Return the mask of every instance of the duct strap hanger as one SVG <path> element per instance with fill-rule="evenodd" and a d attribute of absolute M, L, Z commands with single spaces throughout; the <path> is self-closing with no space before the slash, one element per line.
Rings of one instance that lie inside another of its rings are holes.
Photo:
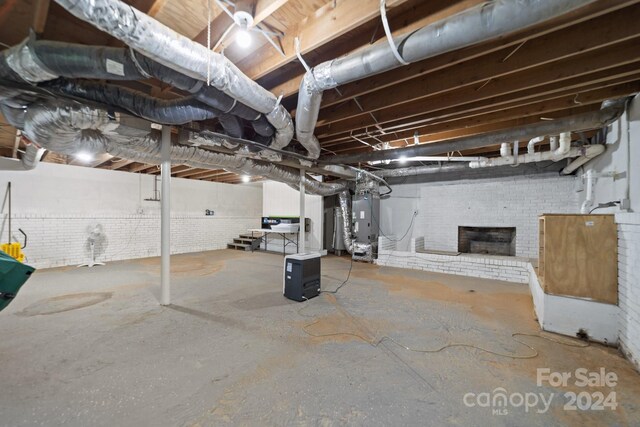
<path fill-rule="evenodd" d="M 317 82 L 311 68 L 308 65 L 302 56 L 300 46 L 300 39 L 297 37 L 295 37 L 294 42 L 295 51 L 296 55 L 302 66 L 303 66 L 307 73 L 311 75 L 314 81 L 317 85 Z"/>
<path fill-rule="evenodd" d="M 382 22 L 386 37 L 393 54 L 399 63 L 403 65 L 409 65 L 410 63 L 404 60 L 397 48 L 393 39 L 388 22 L 386 14 L 386 0 L 380 0 L 380 13 Z"/>

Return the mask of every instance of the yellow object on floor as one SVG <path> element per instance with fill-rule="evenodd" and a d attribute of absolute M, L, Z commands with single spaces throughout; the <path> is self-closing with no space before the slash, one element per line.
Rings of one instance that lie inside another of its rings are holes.
<path fill-rule="evenodd" d="M 13 258 L 21 262 L 24 262 L 25 256 L 21 249 L 21 245 L 17 241 L 13 243 L 7 243 L 0 245 L 0 250 L 6 253 Z"/>

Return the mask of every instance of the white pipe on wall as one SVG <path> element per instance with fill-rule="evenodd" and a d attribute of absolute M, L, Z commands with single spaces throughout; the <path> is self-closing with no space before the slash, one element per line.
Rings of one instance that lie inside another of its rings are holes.
<path fill-rule="evenodd" d="M 593 197 L 594 185 L 595 177 L 592 169 L 589 169 L 585 175 L 587 187 L 586 188 L 586 197 L 581 207 L 581 214 L 588 214 L 593 206 Z"/>
<path fill-rule="evenodd" d="M 590 159 L 602 153 L 605 148 L 601 145 L 593 145 L 580 148 L 579 147 L 571 148 L 562 157 L 558 158 L 555 151 L 538 152 L 533 154 L 525 154 L 517 156 L 517 163 L 528 163 L 546 161 L 550 160 L 557 161 L 564 158 L 579 157 L 573 162 L 583 159 L 587 159 L 581 161 L 584 163 Z M 514 156 L 508 156 L 506 157 L 498 157 L 490 158 L 482 162 L 470 162 L 469 165 L 472 168 L 478 168 L 500 166 L 514 164 Z M 571 173 L 574 169 L 567 173 Z"/>
<path fill-rule="evenodd" d="M 510 145 L 509 143 L 503 143 L 501 144 L 500 153 L 501 157 L 504 157 L 511 156 L 511 152 Z"/>
<path fill-rule="evenodd" d="M 161 155 L 161 297 L 160 301 L 161 305 L 170 305 L 170 209 L 170 190 L 171 168 L 170 152 L 171 146 L 171 126 L 162 126 Z"/>
<path fill-rule="evenodd" d="M 560 141 L 559 147 L 553 152 L 555 156 L 559 160 L 566 157 L 566 153 L 568 153 L 571 147 L 571 132 L 564 132 L 560 134 L 559 143 Z"/>
<path fill-rule="evenodd" d="M 535 144 L 540 142 L 544 141 L 545 137 L 543 136 L 537 136 L 539 137 L 532 138 L 529 142 L 527 148 L 529 154 L 534 154 L 535 152 Z"/>
<path fill-rule="evenodd" d="M 569 175 L 581 166 L 586 163 L 590 160 L 602 154 L 605 150 L 605 146 L 600 144 L 596 145 L 589 146 L 581 156 L 575 159 L 560 172 L 564 175 Z"/>

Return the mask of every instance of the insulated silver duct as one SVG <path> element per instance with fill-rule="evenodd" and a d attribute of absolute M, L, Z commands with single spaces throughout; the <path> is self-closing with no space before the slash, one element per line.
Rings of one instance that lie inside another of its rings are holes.
<path fill-rule="evenodd" d="M 539 135 L 555 135 L 564 132 L 571 132 L 602 128 L 618 119 L 624 110 L 626 99 L 622 99 L 603 103 L 603 108 L 598 111 L 590 112 L 551 121 L 543 121 L 538 123 L 502 130 L 440 142 L 411 146 L 389 150 L 380 150 L 371 152 L 343 155 L 331 156 L 331 162 L 346 164 L 385 160 L 390 158 L 426 156 L 435 155 L 453 151 L 460 151 L 495 145 L 516 140 L 521 141 L 528 140 Z"/>
<path fill-rule="evenodd" d="M 61 77 L 77 79 L 140 80 L 152 77 L 179 89 L 184 90 L 193 94 L 193 101 L 172 106 L 167 101 L 141 94 L 149 100 L 136 99 L 134 109 L 127 109 L 136 115 L 142 106 L 146 114 L 140 116 L 162 124 L 181 124 L 190 119 L 194 121 L 217 117 L 224 128 L 226 133 L 235 137 L 241 137 L 243 126 L 234 116 L 250 121 L 253 128 L 260 137 L 273 137 L 274 131 L 264 115 L 235 100 L 217 89 L 175 71 L 141 55 L 135 56 L 130 49 L 98 46 L 90 46 L 51 41 L 38 41 L 28 38 L 21 43 L 2 52 L 0 56 L 0 79 L 4 85 L 12 87 L 23 87 L 26 81 L 35 86 L 67 96 L 109 104 L 109 99 L 118 99 L 120 94 L 112 94 L 117 90 L 127 93 L 125 89 L 114 86 L 109 89 L 105 86 L 57 78 Z M 153 109 L 147 108 L 152 99 L 156 104 Z M 131 102 L 131 97 L 127 95 L 123 100 Z"/>
<path fill-rule="evenodd" d="M 24 133 L 28 138 L 44 148 L 57 152 L 72 155 L 82 151 L 96 154 L 108 153 L 114 156 L 150 164 L 159 164 L 161 160 L 159 135 L 155 132 L 123 125 L 122 121 L 110 117 L 107 112 L 87 106 L 56 101 L 31 105 L 27 110 L 25 121 Z M 171 145 L 171 159 L 174 163 L 209 169 L 226 169 L 237 173 L 260 176 L 289 184 L 300 184 L 300 174 L 297 169 L 237 156 L 209 151 L 193 146 Z M 335 194 L 345 189 L 345 184 L 320 182 L 307 176 L 305 187 L 309 193 L 326 196 Z M 213 141 L 222 145 L 225 141 L 221 140 Z"/>
<path fill-rule="evenodd" d="M 40 161 L 43 155 L 46 150 L 39 148 L 34 143 L 28 143 L 26 147 L 21 159 L 0 157 L 0 171 L 26 171 L 34 169 Z"/>
<path fill-rule="evenodd" d="M 345 248 L 349 254 L 353 254 L 353 248 L 352 229 L 351 224 L 352 220 L 351 209 L 351 200 L 350 194 L 348 190 L 344 190 L 338 194 L 339 198 L 339 202 L 342 215 L 343 227 L 343 236 L 344 244 Z"/>
<path fill-rule="evenodd" d="M 284 148 L 291 140 L 294 132 L 292 118 L 274 95 L 250 79 L 225 57 L 183 36 L 145 14 L 119 0 L 56 0 L 56 2 L 80 19 L 86 21 L 122 41 L 136 51 L 160 63 L 181 73 L 203 82 L 208 82 L 228 95 L 259 112 L 264 113 L 277 132 L 270 147 L 278 149 Z"/>
<path fill-rule="evenodd" d="M 460 163 L 456 163 L 454 164 L 418 166 L 403 168 L 380 170 L 373 172 L 377 176 L 385 178 L 391 178 L 412 176 L 446 172 L 458 172 L 467 171 L 469 168 L 468 164 Z"/>
<path fill-rule="evenodd" d="M 393 42 L 405 63 L 420 61 L 441 54 L 490 40 L 525 28 L 564 14 L 596 0 L 495 0 L 478 6 L 438 22 L 426 26 L 416 31 L 393 38 Z M 388 42 L 384 40 L 376 44 L 341 58 L 325 62 L 315 67 L 305 74 L 300 86 L 296 114 L 296 134 L 298 141 L 313 153 L 320 152 L 319 142 L 313 134 L 317 121 L 323 91 L 329 89 L 397 68 L 404 64 L 399 61 Z"/>

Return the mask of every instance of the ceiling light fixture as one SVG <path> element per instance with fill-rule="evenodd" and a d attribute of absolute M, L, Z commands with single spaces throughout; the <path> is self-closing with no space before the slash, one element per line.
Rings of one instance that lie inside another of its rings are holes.
<path fill-rule="evenodd" d="M 398 162 L 402 164 L 403 164 L 407 162 L 407 160 L 406 156 L 402 156 L 398 158 Z"/>
<path fill-rule="evenodd" d="M 250 176 L 246 175 L 245 175 L 243 176 L 242 177 L 242 182 L 246 183 L 250 182 Z"/>
<path fill-rule="evenodd" d="M 249 31 L 245 28 L 241 28 L 238 32 L 235 39 L 238 46 L 244 49 L 245 49 L 251 46 L 252 42 L 252 37 Z"/>
<path fill-rule="evenodd" d="M 92 161 L 94 158 L 93 154 L 89 153 L 90 152 L 81 151 L 76 154 L 75 157 L 79 161 L 87 163 Z"/>

